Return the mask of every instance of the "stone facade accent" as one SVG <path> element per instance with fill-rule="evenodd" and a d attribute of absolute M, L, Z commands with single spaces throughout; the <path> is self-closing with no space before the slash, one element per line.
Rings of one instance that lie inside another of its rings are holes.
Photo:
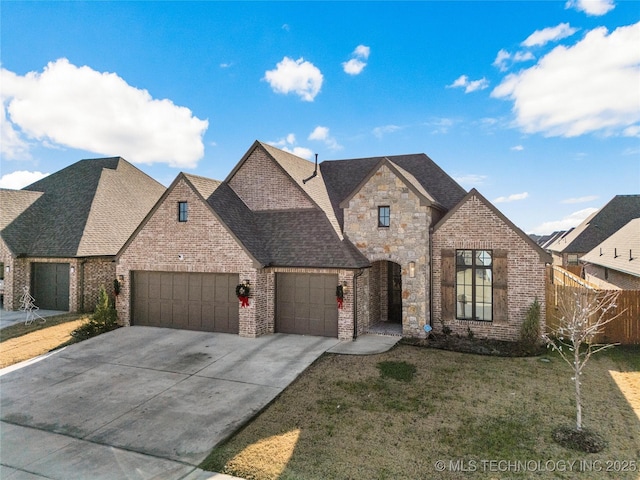
<path fill-rule="evenodd" d="M 349 201 L 348 207 L 344 211 L 344 234 L 371 262 L 388 261 L 400 264 L 402 273 L 402 314 L 403 336 L 424 336 L 424 325 L 430 323 L 428 298 L 429 278 L 429 229 L 437 214 L 432 207 L 421 204 L 421 200 L 401 177 L 396 174 L 384 163 L 365 183 Z M 369 296 L 372 300 L 365 311 L 363 300 L 359 304 L 358 325 L 371 325 L 381 321 L 386 321 L 386 303 L 374 300 L 383 295 L 386 299 L 386 273 L 371 270 L 369 277 Z M 378 206 L 390 206 L 390 227 L 378 227 Z M 409 275 L 409 262 L 415 262 L 415 275 L 412 279 Z"/>
<path fill-rule="evenodd" d="M 519 339 L 521 325 L 532 302 L 537 298 L 541 305 L 541 322 L 544 329 L 545 315 L 545 261 L 541 259 L 540 253 L 515 230 L 503 220 L 497 212 L 475 195 L 470 195 L 451 215 L 438 225 L 432 236 L 433 246 L 433 286 L 432 290 L 433 312 L 433 327 L 435 332 L 441 332 L 444 325 L 449 327 L 454 334 L 467 335 L 470 328 L 476 337 L 512 341 Z M 482 249 L 507 252 L 507 312 L 506 321 L 496 321 L 490 322 L 480 321 L 458 320 L 454 318 L 444 318 L 442 302 L 442 252 L 447 249 Z"/>

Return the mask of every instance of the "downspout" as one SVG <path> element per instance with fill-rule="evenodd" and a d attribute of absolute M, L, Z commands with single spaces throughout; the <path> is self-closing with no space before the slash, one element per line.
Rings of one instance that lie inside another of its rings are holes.
<path fill-rule="evenodd" d="M 362 276 L 364 272 L 364 268 L 360 268 L 359 273 L 354 273 L 353 280 L 353 291 L 354 289 L 353 298 L 353 323 L 354 327 L 353 334 L 353 342 L 357 339 L 358 324 L 357 317 L 357 281 L 358 277 Z"/>
<path fill-rule="evenodd" d="M 429 249 L 428 247 L 429 255 L 429 304 L 429 311 L 430 315 L 429 322 L 430 327 L 433 329 L 433 237 L 433 228 L 431 225 L 429 228 Z"/>

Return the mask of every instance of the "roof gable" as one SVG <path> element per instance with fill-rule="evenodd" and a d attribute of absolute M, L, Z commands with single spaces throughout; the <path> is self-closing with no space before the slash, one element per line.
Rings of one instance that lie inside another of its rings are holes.
<path fill-rule="evenodd" d="M 383 166 L 389 168 L 419 199 L 422 206 L 433 206 L 442 210 L 443 207 L 435 201 L 435 200 L 424 188 L 411 173 L 402 168 L 390 161 L 387 157 L 383 157 L 368 173 L 352 191 L 339 204 L 339 208 L 348 208 L 349 202 L 369 181 Z"/>
<path fill-rule="evenodd" d="M 539 254 L 541 261 L 547 262 L 551 262 L 551 258 L 549 254 L 544 251 L 534 240 L 512 222 L 490 202 L 474 188 L 469 193 L 434 226 L 434 233 L 445 224 L 453 216 L 457 213 L 459 209 L 473 198 L 477 198 L 483 205 L 491 211 L 509 228 L 513 231 L 527 244 Z"/>
<path fill-rule="evenodd" d="M 549 246 L 549 250 L 559 253 L 572 253 L 583 254 L 591 250 L 626 224 L 632 219 L 640 217 L 640 195 L 617 195 L 599 210 L 591 215 L 575 228 Z"/>

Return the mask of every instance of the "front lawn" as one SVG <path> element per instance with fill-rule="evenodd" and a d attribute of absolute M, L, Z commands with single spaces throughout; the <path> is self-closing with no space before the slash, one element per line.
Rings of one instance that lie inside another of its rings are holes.
<path fill-rule="evenodd" d="M 583 381 L 583 425 L 601 434 L 609 444 L 602 453 L 591 454 L 565 449 L 553 441 L 552 432 L 560 425 L 574 425 L 575 408 L 570 368 L 556 355 L 549 353 L 539 357 L 517 358 L 492 357 L 405 345 L 399 345 L 385 354 L 368 356 L 324 355 L 257 417 L 224 444 L 215 449 L 201 467 L 250 479 L 403 479 L 436 478 L 449 479 L 522 478 L 639 479 L 640 468 L 640 405 L 631 406 L 640 399 L 621 392 L 609 371 L 624 372 L 632 385 L 640 385 L 639 347 L 596 355 L 587 366 Z"/>

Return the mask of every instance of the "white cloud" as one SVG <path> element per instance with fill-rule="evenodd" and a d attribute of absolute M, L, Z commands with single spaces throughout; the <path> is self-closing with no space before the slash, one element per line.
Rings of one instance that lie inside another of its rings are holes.
<path fill-rule="evenodd" d="M 566 10 L 567 9 L 573 8 L 579 11 L 582 11 L 588 15 L 593 16 L 600 16 L 605 14 L 615 8 L 613 0 L 568 0 L 565 5 Z"/>
<path fill-rule="evenodd" d="M 570 214 L 559 220 L 545 222 L 534 228 L 532 232 L 539 234 L 549 234 L 556 231 L 565 231 L 577 226 L 585 220 L 585 219 L 598 210 L 597 208 L 586 208 Z"/>
<path fill-rule="evenodd" d="M 563 23 L 554 27 L 550 27 L 535 31 L 535 32 L 522 42 L 522 46 L 529 47 L 538 46 L 542 46 L 549 42 L 557 41 L 572 35 L 578 30 L 572 27 L 567 23 Z"/>
<path fill-rule="evenodd" d="M 512 152 L 513 151 L 523 151 L 524 149 L 525 148 L 521 145 L 517 145 L 513 147 L 511 147 Z"/>
<path fill-rule="evenodd" d="M 356 75 L 360 74 L 367 64 L 359 59 L 351 59 L 348 61 L 342 63 L 343 68 L 344 72 L 350 75 Z"/>
<path fill-rule="evenodd" d="M 174 167 L 193 168 L 204 154 L 202 137 L 208 126 L 208 121 L 197 119 L 188 108 L 177 106 L 167 99 L 154 100 L 148 92 L 131 86 L 115 73 L 101 73 L 87 66 L 77 67 L 64 58 L 48 64 L 41 73 L 31 72 L 21 76 L 1 68 L 2 103 L 6 106 L 11 129 L 16 133 L 19 126 L 23 148 L 25 138 L 38 141 L 45 145 L 48 141 L 55 145 L 75 148 L 110 156 L 120 155 L 135 163 L 166 163 Z M 14 142 L 6 146 L 3 140 L 2 153 L 15 154 L 21 143 L 16 144 L 14 136 Z M 3 125 L 3 137 L 12 133 Z"/>
<path fill-rule="evenodd" d="M 0 176 L 0 188 L 15 189 L 17 190 L 29 185 L 49 175 L 49 173 L 44 173 L 37 171 L 17 171 Z"/>
<path fill-rule="evenodd" d="M 447 118 L 440 118 L 429 121 L 426 125 L 434 129 L 430 132 L 433 134 L 444 134 L 448 133 L 450 129 L 454 124 L 454 120 Z"/>
<path fill-rule="evenodd" d="M 370 54 L 370 47 L 363 45 L 358 45 L 352 53 L 352 58 L 348 61 L 342 63 L 343 68 L 344 72 L 350 75 L 356 75 L 360 74 L 367 64 L 366 61 Z"/>
<path fill-rule="evenodd" d="M 488 80 L 484 77 L 478 80 L 470 81 L 467 75 L 462 75 L 451 84 L 446 87 L 449 88 L 465 88 L 465 93 L 470 93 L 478 90 L 482 90 L 488 88 L 489 84 Z"/>
<path fill-rule="evenodd" d="M 282 61 L 277 64 L 275 69 L 266 71 L 264 78 L 270 85 L 274 92 L 283 94 L 294 93 L 304 101 L 312 102 L 320 91 L 323 81 L 323 76 L 319 69 L 309 62 L 301 58 L 294 60 L 285 56 Z"/>
<path fill-rule="evenodd" d="M 640 72 L 640 22 L 633 25 L 618 28 L 610 34 L 602 27 L 590 31 L 581 41 L 570 47 L 558 46 L 540 60 L 536 65 L 517 74 L 508 75 L 491 93 L 492 97 L 513 100 L 517 124 L 527 133 L 542 133 L 548 136 L 574 137 L 592 132 L 600 132 L 607 135 L 632 133 L 640 120 L 640 91 L 637 86 Z"/>
<path fill-rule="evenodd" d="M 308 137 L 308 140 L 313 140 L 320 141 L 324 142 L 327 147 L 332 150 L 339 150 L 343 148 L 342 146 L 338 144 L 336 140 L 330 135 L 328 127 L 321 126 L 317 126 L 313 131 Z"/>
<path fill-rule="evenodd" d="M 313 158 L 313 153 L 309 148 L 301 147 L 296 145 L 296 139 L 295 134 L 290 133 L 285 137 L 276 141 L 266 142 L 269 144 L 279 148 L 284 151 L 291 153 L 302 158 L 309 159 Z"/>
<path fill-rule="evenodd" d="M 525 51 L 519 51 L 513 54 L 503 49 L 501 49 L 498 53 L 492 65 L 496 67 L 503 72 L 507 70 L 511 63 L 523 62 L 535 59 L 535 56 L 531 52 Z"/>
<path fill-rule="evenodd" d="M 401 129 L 402 127 L 395 125 L 390 124 L 392 125 L 388 125 L 377 127 L 375 127 L 372 132 L 374 136 L 378 138 L 382 138 L 385 134 L 392 133 L 393 133 Z"/>
<path fill-rule="evenodd" d="M 3 101 L 2 108 L 2 114 L 0 118 L 0 151 L 5 159 L 10 160 L 15 160 L 30 159 L 29 146 L 27 142 L 21 138 L 20 133 L 16 130 L 12 124 L 7 118 L 5 105 Z"/>
<path fill-rule="evenodd" d="M 565 199 L 560 203 L 567 204 L 573 204 L 590 202 L 595 200 L 598 199 L 598 195 L 591 195 L 587 196 L 579 197 Z"/>
<path fill-rule="evenodd" d="M 454 180 L 461 185 L 465 186 L 470 187 L 481 185 L 483 185 L 485 181 L 488 177 L 487 175 L 475 174 L 467 174 L 463 175 L 454 177 Z"/>
<path fill-rule="evenodd" d="M 492 202 L 495 203 L 507 203 L 515 201 L 519 201 L 528 198 L 529 195 L 527 191 L 522 193 L 512 194 L 508 196 L 502 196 L 497 198 Z"/>

